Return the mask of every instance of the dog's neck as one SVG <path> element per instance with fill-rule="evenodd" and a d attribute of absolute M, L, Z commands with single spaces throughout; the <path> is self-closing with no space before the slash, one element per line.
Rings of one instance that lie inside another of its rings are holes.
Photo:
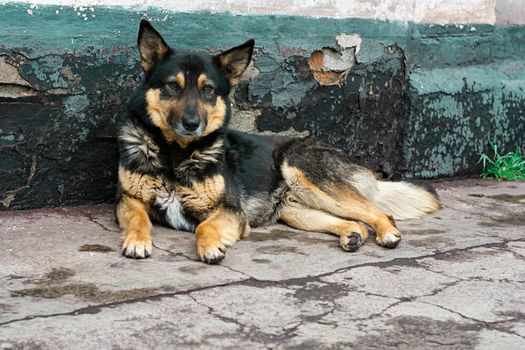
<path fill-rule="evenodd" d="M 220 129 L 205 137 L 189 144 L 184 148 L 175 143 L 171 143 L 167 148 L 169 151 L 168 160 L 174 175 L 175 179 L 181 182 L 189 182 L 193 178 L 216 172 L 223 161 L 225 149 L 225 130 Z"/>

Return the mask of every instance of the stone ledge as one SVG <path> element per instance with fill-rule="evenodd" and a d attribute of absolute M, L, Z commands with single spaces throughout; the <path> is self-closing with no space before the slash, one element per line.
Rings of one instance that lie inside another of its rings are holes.
<path fill-rule="evenodd" d="M 213 52 L 236 45 L 251 36 L 257 40 L 254 62 L 235 94 L 236 108 L 235 125 L 244 130 L 261 134 L 312 135 L 343 149 L 358 162 L 390 177 L 430 177 L 480 174 L 477 160 L 487 141 L 486 132 L 491 131 L 505 148 L 523 144 L 523 123 L 519 122 L 519 106 L 522 101 L 523 62 L 525 27 L 481 25 L 441 25 L 346 18 L 342 19 L 293 16 L 261 16 L 203 12 L 179 13 L 155 9 L 142 10 L 116 7 L 97 7 L 95 12 L 85 8 L 81 13 L 71 7 L 39 6 L 29 14 L 24 4 L 0 4 L 0 20 L 6 29 L 0 35 L 0 160 L 0 210 L 113 201 L 117 159 L 115 135 L 118 116 L 124 108 L 125 98 L 141 79 L 135 46 L 138 23 L 141 17 L 150 18 L 173 46 L 203 48 Z M 459 77 L 467 77 L 467 87 Z"/>
<path fill-rule="evenodd" d="M 525 103 L 525 61 L 513 60 L 478 66 L 431 69 L 415 69 L 410 73 L 409 102 L 409 115 L 403 149 L 406 173 L 406 177 L 432 177 L 462 175 L 469 175 L 473 173 L 481 173 L 481 165 L 477 163 L 481 153 L 488 152 L 488 141 L 494 141 L 503 152 L 514 151 L 516 147 L 525 145 L 525 123 L 523 123 L 523 107 Z"/>

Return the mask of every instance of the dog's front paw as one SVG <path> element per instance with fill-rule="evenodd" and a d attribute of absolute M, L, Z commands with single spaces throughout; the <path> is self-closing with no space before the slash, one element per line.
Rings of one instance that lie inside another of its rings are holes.
<path fill-rule="evenodd" d="M 388 248 L 394 248 L 400 243 L 401 239 L 400 232 L 396 230 L 390 230 L 380 235 L 378 233 L 376 236 L 376 243 L 381 246 Z"/>
<path fill-rule="evenodd" d="M 217 264 L 221 262 L 225 258 L 226 252 L 224 245 L 218 244 L 219 245 L 210 246 L 202 245 L 198 245 L 197 249 L 197 253 L 201 261 L 208 264 Z"/>
<path fill-rule="evenodd" d="M 122 254 L 129 258 L 141 259 L 146 258 L 150 256 L 152 252 L 152 242 L 151 238 L 141 239 L 128 235 L 125 240 L 122 246 Z"/>

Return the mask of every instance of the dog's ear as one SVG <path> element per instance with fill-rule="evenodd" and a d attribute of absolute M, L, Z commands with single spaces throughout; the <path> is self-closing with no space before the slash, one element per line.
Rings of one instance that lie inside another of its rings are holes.
<path fill-rule="evenodd" d="M 248 66 L 250 62 L 253 51 L 255 41 L 251 39 L 241 45 L 228 50 L 216 56 L 218 60 L 219 64 L 221 68 L 226 74 L 231 86 L 235 86 L 239 81 L 240 77 L 245 70 Z"/>
<path fill-rule="evenodd" d="M 152 26 L 147 20 L 141 20 L 138 38 L 138 46 L 141 58 L 141 66 L 145 72 L 149 72 L 155 65 L 159 63 L 167 57 L 170 51 L 170 49 L 162 37 Z"/>

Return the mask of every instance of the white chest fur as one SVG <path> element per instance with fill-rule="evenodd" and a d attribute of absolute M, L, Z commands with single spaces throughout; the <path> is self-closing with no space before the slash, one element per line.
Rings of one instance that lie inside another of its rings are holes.
<path fill-rule="evenodd" d="M 180 230 L 190 231 L 194 231 L 195 225 L 185 216 L 182 204 L 181 203 L 180 198 L 176 194 L 174 190 L 170 192 L 163 193 L 156 197 L 155 203 L 159 208 L 165 212 L 165 218 L 167 222 L 172 228 Z"/>

